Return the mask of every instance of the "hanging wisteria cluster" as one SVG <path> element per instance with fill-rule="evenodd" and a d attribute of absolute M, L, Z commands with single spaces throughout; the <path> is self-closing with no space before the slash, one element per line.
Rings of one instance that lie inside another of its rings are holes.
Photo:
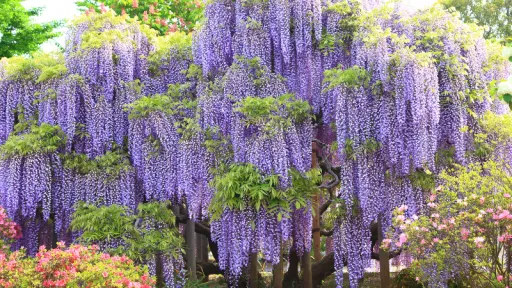
<path fill-rule="evenodd" d="M 194 35 L 176 33 L 159 38 L 147 27 L 126 16 L 119 17 L 109 13 L 82 15 L 71 26 L 64 55 L 9 59 L 0 61 L 0 177 L 0 203 L 11 217 L 23 225 L 23 237 L 17 245 L 25 245 L 32 254 L 53 233 L 47 219 L 53 219 L 59 240 L 72 241 L 77 236 L 68 231 L 74 206 L 79 200 L 104 205 L 119 204 L 134 208 L 140 202 L 171 200 L 173 204 L 186 206 L 186 215 L 196 221 L 209 220 L 212 239 L 218 245 L 218 262 L 231 284 L 236 285 L 252 254 L 261 252 L 269 263 L 279 264 L 284 247 L 300 257 L 311 250 L 312 198 L 318 183 L 312 180 L 312 140 L 337 148 L 332 157 L 339 166 L 335 173 L 322 167 L 340 186 L 330 187 L 337 202 L 333 239 L 337 285 L 342 287 L 344 262 L 348 264 L 350 286 L 356 288 L 371 260 L 371 225 L 380 218 L 384 231 L 391 225 L 392 209 L 407 204 L 409 216 L 424 212 L 424 193 L 435 185 L 432 175 L 444 168 L 443 159 L 449 156 L 462 165 L 471 162 L 480 115 L 486 112 L 505 113 L 506 106 L 492 97 L 487 84 L 508 75 L 507 63 L 497 55 L 497 45 L 484 42 L 477 27 L 465 25 L 455 16 L 437 7 L 411 14 L 401 9 L 399 4 L 382 4 L 378 1 L 268 0 L 213 0 L 206 5 L 204 23 Z M 273 192 L 256 200 L 241 188 L 232 193 L 223 180 L 262 185 Z M 166 272 L 183 267 L 182 259 L 165 259 Z M 177 285 L 168 273 L 168 285 Z"/>

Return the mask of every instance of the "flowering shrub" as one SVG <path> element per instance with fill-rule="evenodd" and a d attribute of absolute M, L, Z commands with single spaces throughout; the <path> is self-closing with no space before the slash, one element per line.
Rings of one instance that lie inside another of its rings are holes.
<path fill-rule="evenodd" d="M 42 246 L 34 259 L 26 256 L 23 250 L 10 253 L 6 251 L 0 252 L 0 287 L 130 287 L 149 288 L 155 284 L 154 278 L 150 277 L 146 267 L 135 267 L 133 261 L 125 256 L 112 256 L 99 252 L 96 246 L 87 247 L 78 245 L 65 248 L 64 243 L 60 242 L 58 248 L 49 250 Z"/>
<path fill-rule="evenodd" d="M 6 242 L 9 242 L 13 240 L 21 238 L 22 235 L 20 226 L 8 218 L 4 208 L 0 206 L 0 247 L 3 247 Z"/>
<path fill-rule="evenodd" d="M 88 11 L 104 12 L 109 7 L 119 15 L 123 15 L 127 14 L 133 17 L 137 16 L 141 20 L 164 35 L 167 31 L 172 32 L 179 30 L 182 31 L 193 31 L 198 22 L 201 20 L 203 12 L 203 1 L 197 0 L 192 1 L 188 0 L 178 0 L 174 1 L 162 0 L 126 0 L 122 1 L 116 0 L 85 0 L 76 2 L 82 10 L 89 9 Z"/>
<path fill-rule="evenodd" d="M 148 288 L 153 286 L 156 282 L 149 274 L 147 268 L 135 266 L 133 261 L 125 256 L 112 256 L 104 253 L 100 253 L 97 246 L 88 247 L 77 245 L 66 248 L 63 242 L 59 242 L 56 249 L 47 250 L 44 246 L 41 246 L 35 258 L 27 257 L 24 249 L 11 253 L 8 244 L 12 241 L 21 237 L 20 226 L 8 218 L 4 209 L 0 206 L 0 287 L 123 287 L 131 287 Z"/>
<path fill-rule="evenodd" d="M 428 203 L 428 213 L 424 216 L 408 215 L 406 205 L 396 209 L 392 229 L 388 232 L 390 237 L 383 242 L 383 249 L 404 249 L 416 259 L 411 267 L 420 282 L 428 282 L 430 287 L 438 287 L 435 285 L 446 285 L 450 280 L 473 287 L 511 287 L 512 275 L 509 268 L 512 263 L 512 177 L 510 177 L 510 167 L 489 161 L 482 164 L 475 164 L 465 167 L 459 166 L 441 173 L 440 178 L 443 185 L 430 195 Z"/>

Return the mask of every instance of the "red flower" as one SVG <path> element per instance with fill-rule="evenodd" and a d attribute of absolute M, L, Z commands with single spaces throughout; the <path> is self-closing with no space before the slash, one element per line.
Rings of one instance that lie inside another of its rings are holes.
<path fill-rule="evenodd" d="M 132 8 L 138 8 L 139 6 L 138 1 L 137 0 L 133 0 L 132 3 Z"/>

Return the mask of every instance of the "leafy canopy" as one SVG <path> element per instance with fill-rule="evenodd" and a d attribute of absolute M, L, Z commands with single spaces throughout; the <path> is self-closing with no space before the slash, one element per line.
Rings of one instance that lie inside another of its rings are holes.
<path fill-rule="evenodd" d="M 83 11 L 90 9 L 94 9 L 97 13 L 101 12 L 101 3 L 110 8 L 118 15 L 125 13 L 130 16 L 139 19 L 163 36 L 168 32 L 180 31 L 189 32 L 193 31 L 203 16 L 203 5 L 202 1 L 178 0 L 175 1 L 163 0 L 103 0 L 99 1 L 95 0 L 76 1 L 77 6 Z"/>
<path fill-rule="evenodd" d="M 266 176 L 261 173 L 255 165 L 245 164 L 231 164 L 226 172 L 215 177 L 211 184 L 216 188 L 216 192 L 210 206 L 210 210 L 212 213 L 212 219 L 216 219 L 220 218 L 225 209 L 240 211 L 244 211 L 247 207 L 251 207 L 258 211 L 263 208 L 267 213 L 277 215 L 279 222 L 283 216 L 288 217 L 292 208 L 299 209 L 307 207 L 307 202 L 318 189 L 317 185 L 321 178 L 321 174 L 319 170 L 315 169 L 309 171 L 303 175 L 295 170 L 290 170 L 292 181 L 292 186 L 287 189 L 280 188 L 279 181 L 279 175 L 275 174 Z"/>
<path fill-rule="evenodd" d="M 235 104 L 235 111 L 243 114 L 245 125 L 248 126 L 254 125 L 263 128 L 266 132 L 274 131 L 278 128 L 284 129 L 290 126 L 294 123 L 301 123 L 311 118 L 311 107 L 307 101 L 297 100 L 293 94 L 285 94 L 275 98 L 271 97 L 262 98 L 258 97 L 247 97 Z"/>
<path fill-rule="evenodd" d="M 16 135 L 15 133 L 11 134 L 5 143 L 0 148 L 0 157 L 7 158 L 11 158 L 17 156 L 25 156 L 38 153 L 52 153 L 56 151 L 65 144 L 66 139 L 65 135 L 59 126 L 53 126 L 43 122 L 40 126 L 34 124 L 30 127 L 30 131 L 25 134 Z"/>
<path fill-rule="evenodd" d="M 324 71 L 324 83 L 328 83 L 328 87 L 324 89 L 327 91 L 335 88 L 342 85 L 348 88 L 357 88 L 362 86 L 366 87 L 369 83 L 371 77 L 370 73 L 363 68 L 356 65 L 356 66 L 351 67 L 344 70 L 340 67 Z"/>
<path fill-rule="evenodd" d="M 175 224 L 175 218 L 170 208 L 170 201 L 160 202 L 140 203 L 136 211 L 127 207 L 118 205 L 102 206 L 80 202 L 76 205 L 71 224 L 72 231 L 83 231 L 78 241 L 89 244 L 103 244 L 123 242 L 124 244 L 112 249 L 108 249 L 109 253 L 116 255 L 125 255 L 138 263 L 142 263 L 159 255 L 166 255 L 176 258 L 181 257 L 183 243 Z"/>
<path fill-rule="evenodd" d="M 60 35 L 54 30 L 61 26 L 62 22 L 56 21 L 45 23 L 33 23 L 33 17 L 40 15 L 42 8 L 25 9 L 21 3 L 23 0 L 4 0 L 0 2 L 0 58 L 5 57 L 10 57 L 18 55 L 28 54 L 39 49 L 39 46 L 48 40 Z"/>
<path fill-rule="evenodd" d="M 484 37 L 488 39 L 494 38 L 501 39 L 505 39 L 512 36 L 512 0 L 441 0 L 438 2 L 447 8 L 452 8 L 458 11 L 461 17 L 464 22 L 474 22 L 480 26 L 484 26 Z"/>

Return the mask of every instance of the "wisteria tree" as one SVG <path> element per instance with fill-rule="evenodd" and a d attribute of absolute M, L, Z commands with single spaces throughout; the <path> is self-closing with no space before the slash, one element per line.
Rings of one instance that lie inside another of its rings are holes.
<path fill-rule="evenodd" d="M 230 287 L 245 286 L 258 287 L 258 255 L 273 267 L 273 287 L 317 287 L 334 272 L 338 288 L 344 284 L 343 269 L 347 268 L 350 288 L 359 286 L 372 259 L 380 260 L 383 286 L 389 285 L 389 259 L 401 253 L 399 248 L 388 252 L 378 249 L 383 234 L 392 226 L 393 209 L 407 205 L 407 218 L 426 213 L 427 201 L 443 170 L 454 163 L 465 166 L 480 161 L 474 151 L 480 147 L 481 118 L 487 113 L 506 114 L 510 109 L 493 92 L 495 83 L 507 77 L 509 67 L 499 45 L 484 41 L 481 28 L 466 24 L 439 6 L 409 14 L 398 2 L 294 0 L 212 0 L 205 7 L 205 20 L 191 36 L 178 32 L 162 37 L 140 21 L 108 11 L 83 15 L 71 24 L 64 55 L 6 59 L 0 67 L 0 172 L 0 204 L 23 229 L 23 237 L 13 246 L 26 246 L 29 253 L 36 253 L 39 245 L 82 240 L 91 233 L 87 225 L 73 232 L 70 228 L 77 205 L 116 205 L 96 211 L 134 211 L 140 203 L 167 203 L 186 239 L 186 253 L 165 257 L 144 259 L 154 274 L 182 276 L 181 269 L 187 269 L 190 280 L 197 274 L 223 274 Z M 120 233 L 103 248 L 122 250 L 130 246 Z M 161 220 L 134 225 L 147 232 L 171 223 Z M 214 263 L 202 256 L 205 248 L 213 253 Z M 182 282 L 167 277 L 167 284 L 177 288 Z"/>

